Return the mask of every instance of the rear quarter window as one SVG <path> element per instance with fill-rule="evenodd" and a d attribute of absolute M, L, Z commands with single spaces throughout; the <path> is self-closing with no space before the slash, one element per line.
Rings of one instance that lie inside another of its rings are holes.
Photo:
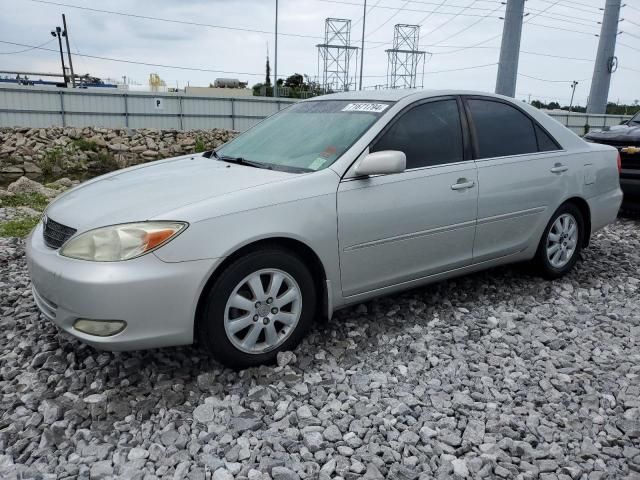
<path fill-rule="evenodd" d="M 538 125 L 536 123 L 535 128 L 539 151 L 543 152 L 546 151 L 550 151 L 559 150 L 560 148 L 557 142 L 547 133 Z"/>

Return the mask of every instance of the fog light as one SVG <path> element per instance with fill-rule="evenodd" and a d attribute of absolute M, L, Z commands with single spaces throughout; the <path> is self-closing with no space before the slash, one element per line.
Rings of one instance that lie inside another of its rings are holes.
<path fill-rule="evenodd" d="M 126 322 L 117 320 L 99 320 L 79 319 L 75 321 L 73 327 L 79 331 L 91 335 L 105 337 L 114 335 L 124 330 L 126 326 Z"/>

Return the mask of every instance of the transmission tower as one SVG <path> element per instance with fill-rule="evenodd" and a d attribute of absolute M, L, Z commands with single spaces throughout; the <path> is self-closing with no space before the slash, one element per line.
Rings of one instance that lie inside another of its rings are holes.
<path fill-rule="evenodd" d="M 357 51 L 358 47 L 352 46 L 350 42 L 351 28 L 351 20 L 334 18 L 327 18 L 325 21 L 325 32 L 324 43 L 317 45 L 318 51 L 318 70 L 322 88 L 325 92 L 348 91 L 352 83 L 350 72 L 354 59 L 354 55 Z M 357 60 L 353 68 L 357 68 Z"/>
<path fill-rule="evenodd" d="M 387 79 L 387 84 L 388 88 L 414 88 L 423 86 L 424 74 L 425 56 L 426 52 L 418 50 L 420 25 L 397 24 L 394 28 L 393 48 L 386 50 L 388 56 Z M 420 68 L 420 64 L 422 64 L 422 68 L 420 81 L 418 86 L 418 72 Z"/>

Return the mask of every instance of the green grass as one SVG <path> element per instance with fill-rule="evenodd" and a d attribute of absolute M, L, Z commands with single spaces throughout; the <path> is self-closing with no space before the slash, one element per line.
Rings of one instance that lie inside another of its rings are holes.
<path fill-rule="evenodd" d="M 13 207 L 26 206 L 41 211 L 45 209 L 50 200 L 43 195 L 38 193 L 21 193 L 13 196 L 0 198 L 0 207 Z"/>
<path fill-rule="evenodd" d="M 206 145 L 203 139 L 199 136 L 197 136 L 194 148 L 195 153 L 200 153 L 206 151 Z"/>
<path fill-rule="evenodd" d="M 100 148 L 97 143 L 93 141 L 80 138 L 81 139 L 76 139 L 71 142 L 78 150 L 85 151 L 92 151 L 96 152 Z"/>
<path fill-rule="evenodd" d="M 63 152 L 60 147 L 55 147 L 45 152 L 44 157 L 40 160 L 39 165 L 42 171 L 45 176 L 50 176 L 53 172 L 56 166 L 62 168 L 62 160 Z"/>
<path fill-rule="evenodd" d="M 28 235 L 32 229 L 36 226 L 41 217 L 37 217 L 26 217 L 12 220 L 0 223 L 0 237 L 24 237 Z"/>

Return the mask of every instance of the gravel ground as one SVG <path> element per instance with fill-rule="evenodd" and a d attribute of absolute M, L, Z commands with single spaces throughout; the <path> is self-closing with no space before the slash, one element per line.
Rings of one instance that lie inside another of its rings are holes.
<path fill-rule="evenodd" d="M 552 283 L 530 276 L 520 267 L 503 268 L 388 297 L 339 312 L 331 322 L 318 325 L 298 350 L 280 355 L 278 365 L 235 372 L 224 369 L 193 347 L 118 354 L 98 352 L 61 333 L 38 315 L 30 294 L 22 244 L 18 239 L 0 239 L 0 478 L 89 478 L 252 479 L 342 478 L 349 479 L 507 478 L 555 480 L 640 478 L 640 222 L 622 220 L 597 235 L 573 274 Z"/>

